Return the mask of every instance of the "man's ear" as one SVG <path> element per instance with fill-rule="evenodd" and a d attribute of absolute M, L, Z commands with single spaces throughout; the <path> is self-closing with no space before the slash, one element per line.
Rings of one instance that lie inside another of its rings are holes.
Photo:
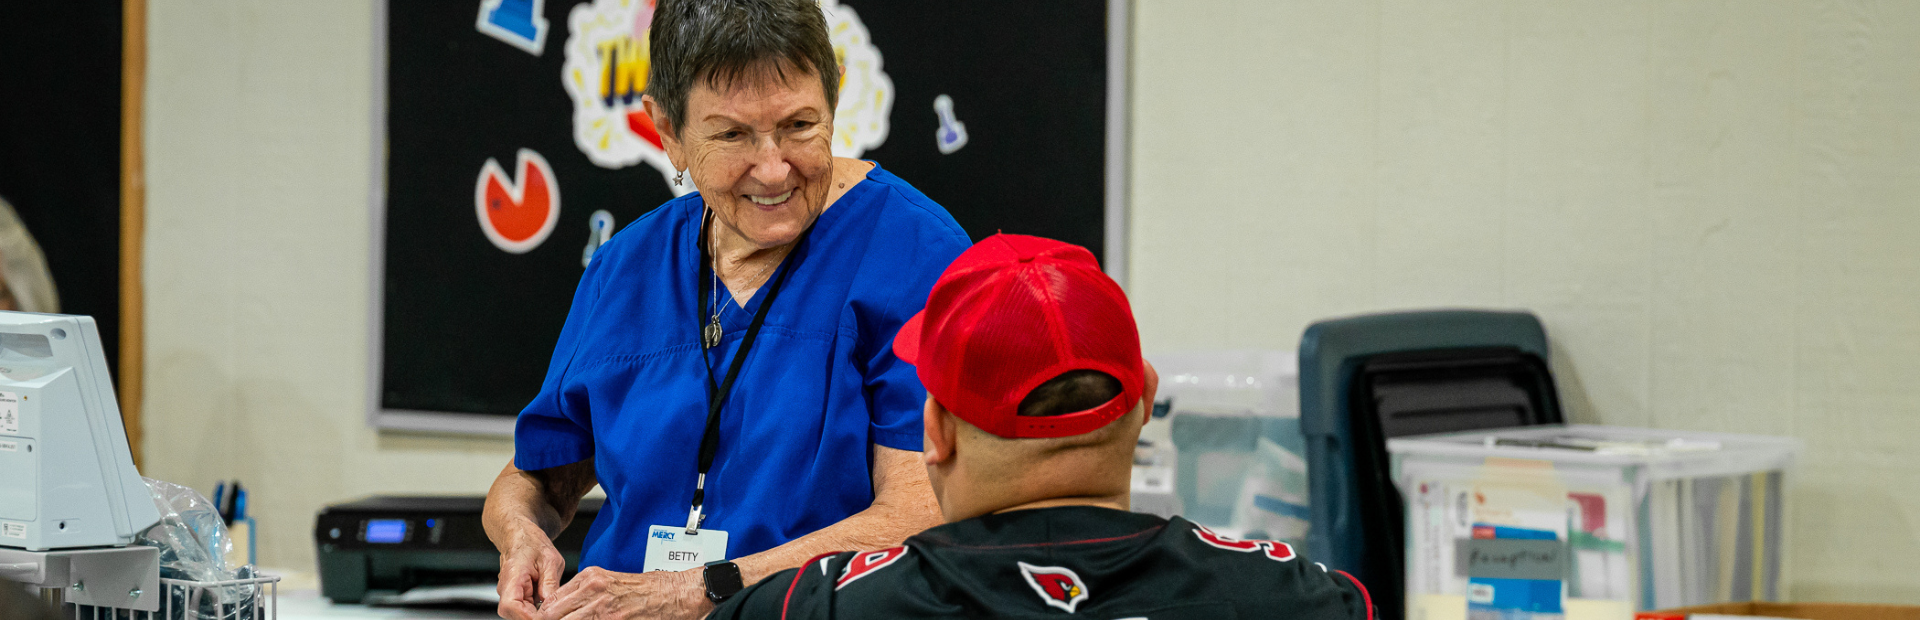
<path fill-rule="evenodd" d="M 1145 411 L 1142 422 L 1142 426 L 1151 421 L 1156 400 L 1159 380 L 1156 370 L 1151 363 L 1143 359 L 1144 377 L 1144 388 L 1142 401 Z"/>
<path fill-rule="evenodd" d="M 950 461 L 954 456 L 957 429 L 952 415 L 930 395 L 926 400 L 923 410 L 923 460 L 928 466 Z"/>
<path fill-rule="evenodd" d="M 664 108 L 650 95 L 643 95 L 642 100 L 644 112 L 653 124 L 675 170 L 687 170 L 684 165 L 683 146 L 678 138 L 679 134 L 678 128 L 673 125 L 671 119 L 667 118 Z"/>

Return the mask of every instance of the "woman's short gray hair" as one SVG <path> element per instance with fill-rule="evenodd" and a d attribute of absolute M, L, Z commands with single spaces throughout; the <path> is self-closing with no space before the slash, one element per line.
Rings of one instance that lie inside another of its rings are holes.
<path fill-rule="evenodd" d="M 723 89 L 742 79 L 754 79 L 768 73 L 784 82 L 790 71 L 810 71 L 820 78 L 830 113 L 837 103 L 840 68 L 827 33 L 823 11 L 814 0 L 659 0 L 650 28 L 649 75 L 645 92 L 661 105 L 676 137 L 680 135 L 687 114 L 686 102 L 695 80 L 704 79 L 711 88 Z"/>
<path fill-rule="evenodd" d="M 17 310 L 29 312 L 58 313 L 60 308 L 57 291 L 41 250 L 14 210 L 4 199 L 0 199 L 0 280 L 14 299 Z"/>

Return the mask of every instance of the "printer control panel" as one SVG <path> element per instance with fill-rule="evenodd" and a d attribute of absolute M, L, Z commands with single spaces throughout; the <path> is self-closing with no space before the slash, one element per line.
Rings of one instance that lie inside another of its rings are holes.
<path fill-rule="evenodd" d="M 476 544 L 491 546 L 477 520 L 472 518 L 462 519 L 463 515 L 429 514 L 412 515 L 392 514 L 368 515 L 362 514 L 346 514 L 334 519 L 322 514 L 316 538 L 322 544 L 345 549 L 368 548 L 422 549 L 447 546 L 456 547 L 469 547 Z"/>
<path fill-rule="evenodd" d="M 339 550 L 437 551 L 476 550 L 492 551 L 494 547 L 486 536 L 481 519 L 484 496 L 439 497 L 396 497 L 386 496 L 329 506 L 317 514 L 314 531 L 315 542 L 323 552 Z M 583 501 L 572 522 L 555 542 L 563 551 L 570 547 L 577 553 L 584 543 L 585 533 L 599 510 L 603 500 L 592 498 Z"/>

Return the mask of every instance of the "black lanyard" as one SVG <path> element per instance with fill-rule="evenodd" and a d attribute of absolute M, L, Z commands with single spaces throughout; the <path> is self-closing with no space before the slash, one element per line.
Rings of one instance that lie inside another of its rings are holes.
<path fill-rule="evenodd" d="M 796 241 L 786 260 L 776 269 L 776 273 L 751 321 L 725 376 L 718 385 L 714 381 L 707 348 L 703 336 L 701 353 L 709 390 L 709 409 L 698 457 L 698 475 L 686 530 L 688 534 L 697 534 L 701 522 L 706 478 L 716 457 L 719 435 L 718 422 L 724 405 L 751 349 L 770 309 L 784 286 L 786 279 L 797 267 L 802 245 L 812 230 L 810 225 Z M 700 277 L 696 334 L 701 334 L 708 316 L 706 278 Z M 704 242 L 701 251 L 702 265 L 710 264 Z"/>

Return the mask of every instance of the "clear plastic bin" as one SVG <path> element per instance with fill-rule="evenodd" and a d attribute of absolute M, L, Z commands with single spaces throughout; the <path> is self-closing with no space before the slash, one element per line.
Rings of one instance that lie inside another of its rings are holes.
<path fill-rule="evenodd" d="M 1135 511 L 1180 515 L 1229 536 L 1299 542 L 1308 528 L 1307 478 L 1299 416 L 1297 357 L 1292 351 L 1218 351 L 1149 356 L 1160 375 L 1159 399 L 1170 406 L 1144 428 L 1136 458 L 1134 494 Z"/>
<path fill-rule="evenodd" d="M 1779 600 L 1785 580 L 1785 478 L 1803 446 L 1797 439 L 1758 436 L 1580 425 L 1535 427 L 1390 439 L 1394 479 L 1402 494 L 1406 514 L 1408 619 L 1459 618 L 1465 606 L 1468 618 L 1555 618 L 1555 612 L 1519 613 L 1492 601 L 1500 567 L 1487 563 L 1496 556 L 1490 539 L 1515 536 L 1545 538 L 1561 553 L 1562 609 L 1570 616 L 1592 610 L 1623 618 L 1633 611 L 1727 602 Z"/>

